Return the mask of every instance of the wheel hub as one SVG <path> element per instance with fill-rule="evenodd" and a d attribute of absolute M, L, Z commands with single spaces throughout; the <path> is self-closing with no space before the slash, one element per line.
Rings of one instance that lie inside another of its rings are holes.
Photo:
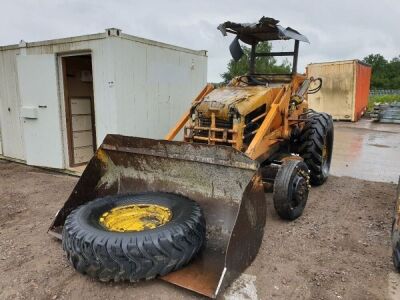
<path fill-rule="evenodd" d="M 307 199 L 310 186 L 309 183 L 309 176 L 307 172 L 303 170 L 298 169 L 296 175 L 293 180 L 292 198 L 292 202 L 293 208 L 297 207 L 300 204 Z"/>
<path fill-rule="evenodd" d="M 308 194 L 308 185 L 306 179 L 301 176 L 298 176 L 295 181 L 294 184 L 293 199 L 296 204 L 296 206 L 304 201 Z"/>
<path fill-rule="evenodd" d="M 171 220 L 172 214 L 171 210 L 168 208 L 163 206 L 150 204 L 133 204 L 131 205 L 119 206 L 103 213 L 99 219 L 99 223 L 109 231 L 120 232 L 136 232 L 150 229 L 154 229 L 167 223 Z"/>

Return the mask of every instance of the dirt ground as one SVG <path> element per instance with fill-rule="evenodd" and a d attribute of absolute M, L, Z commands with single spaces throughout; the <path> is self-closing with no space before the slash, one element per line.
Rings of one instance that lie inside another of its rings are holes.
<path fill-rule="evenodd" d="M 222 299 L 388 299 L 389 273 L 393 271 L 390 253 L 390 225 L 395 196 L 395 184 L 372 182 L 346 177 L 331 177 L 325 185 L 312 189 L 304 215 L 293 223 L 280 220 L 273 210 L 270 196 L 266 195 L 269 207 L 263 243 L 258 256 L 242 277 L 219 298 Z M 77 273 L 69 266 L 61 248 L 61 243 L 46 233 L 53 217 L 73 188 L 78 178 L 0 160 L 0 299 L 188 299 L 202 299 L 197 295 L 159 280 L 136 283 L 103 284 Z"/>

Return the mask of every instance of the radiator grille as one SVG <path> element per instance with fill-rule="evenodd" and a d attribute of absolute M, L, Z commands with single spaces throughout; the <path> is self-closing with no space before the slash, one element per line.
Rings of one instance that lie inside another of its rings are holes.
<path fill-rule="evenodd" d="M 185 141 L 192 141 L 200 143 L 207 143 L 223 145 L 231 145 L 235 143 L 233 140 L 233 119 L 226 121 L 226 120 L 215 118 L 215 127 L 211 129 L 211 118 L 199 117 L 197 124 L 194 126 L 185 127 Z"/>
<path fill-rule="evenodd" d="M 223 128 L 232 129 L 233 125 L 233 121 L 231 120 L 228 121 L 221 119 L 216 118 L 216 127 L 219 128 Z M 200 126 L 203 127 L 210 127 L 211 125 L 211 118 L 206 118 L 200 117 L 199 120 Z"/>

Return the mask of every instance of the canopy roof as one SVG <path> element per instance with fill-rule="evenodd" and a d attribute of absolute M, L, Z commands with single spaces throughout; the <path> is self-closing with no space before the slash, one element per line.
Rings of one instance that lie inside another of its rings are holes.
<path fill-rule="evenodd" d="M 254 43 L 265 41 L 276 40 L 287 40 L 292 39 L 301 41 L 309 43 L 307 37 L 301 34 L 297 31 L 289 27 L 285 28 L 280 25 L 278 25 L 279 21 L 272 18 L 262 17 L 258 23 L 236 23 L 228 21 L 219 25 L 218 28 L 222 33 L 225 37 L 227 34 L 227 32 L 234 34 L 243 42 L 250 45 Z"/>

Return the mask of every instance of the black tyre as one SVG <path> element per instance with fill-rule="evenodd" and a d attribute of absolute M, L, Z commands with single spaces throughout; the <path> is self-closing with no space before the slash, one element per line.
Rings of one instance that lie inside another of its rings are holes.
<path fill-rule="evenodd" d="M 400 273 L 400 234 L 399 227 L 397 224 L 397 208 L 398 204 L 396 203 L 395 211 L 392 223 L 391 237 L 392 241 L 392 259 L 394 267 L 395 267 L 396 271 Z M 400 201 L 400 199 L 398 196 L 398 201 Z"/>
<path fill-rule="evenodd" d="M 273 199 L 275 210 L 281 218 L 288 220 L 293 220 L 302 215 L 307 202 L 309 190 L 309 171 L 307 166 L 303 161 L 295 160 L 288 160 L 283 163 L 278 171 L 274 182 L 273 193 Z"/>
<path fill-rule="evenodd" d="M 392 260 L 393 258 L 393 264 L 396 270 L 396 271 L 400 273 L 400 241 L 398 241 L 393 247 Z"/>
<path fill-rule="evenodd" d="M 199 205 L 193 201 L 184 197 L 172 194 L 162 193 L 148 193 L 144 194 L 111 196 L 97 199 L 75 209 L 66 219 L 62 235 L 63 248 L 67 255 L 68 260 L 77 271 L 103 281 L 119 281 L 128 280 L 133 282 L 143 279 L 149 279 L 167 274 L 184 266 L 199 252 L 205 240 L 205 221 Z M 137 222 L 132 222 L 132 217 Z"/>
<path fill-rule="evenodd" d="M 325 113 L 320 113 L 316 114 L 313 114 L 306 123 L 300 135 L 298 143 L 298 151 L 310 170 L 310 183 L 317 186 L 322 184 L 327 180 L 331 163 L 333 147 L 334 130 L 332 118 L 331 116 Z"/>
<path fill-rule="evenodd" d="M 396 270 L 396 271 L 400 273 L 400 212 L 399 214 L 400 206 L 400 177 L 397 189 L 397 195 L 396 200 L 397 198 L 393 212 L 392 226 L 391 230 L 392 250 L 392 257 L 394 266 Z"/>

